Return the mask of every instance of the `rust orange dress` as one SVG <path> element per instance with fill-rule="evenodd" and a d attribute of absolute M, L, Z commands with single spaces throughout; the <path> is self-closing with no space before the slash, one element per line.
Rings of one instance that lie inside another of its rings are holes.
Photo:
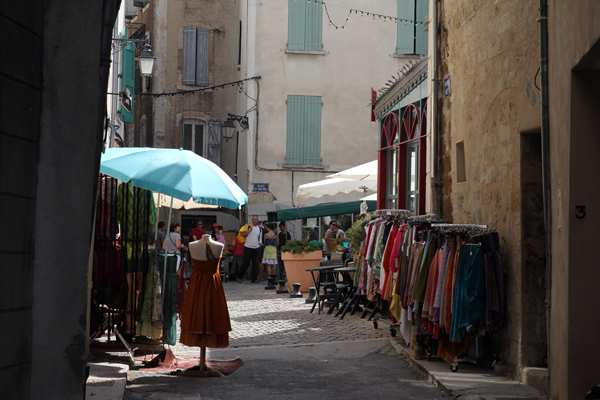
<path fill-rule="evenodd" d="M 195 260 L 192 256 L 193 269 L 188 288 L 181 318 L 181 328 L 180 343 L 189 346 L 220 348 L 229 347 L 229 337 L 228 332 L 232 331 L 225 294 L 219 272 L 220 258 L 214 256 L 207 241 L 205 249 L 207 260 Z"/>

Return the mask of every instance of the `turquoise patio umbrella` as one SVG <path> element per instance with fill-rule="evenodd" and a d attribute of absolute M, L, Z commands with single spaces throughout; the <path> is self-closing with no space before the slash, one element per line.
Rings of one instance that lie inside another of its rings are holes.
<path fill-rule="evenodd" d="M 100 172 L 126 182 L 130 181 L 135 186 L 174 197 L 184 201 L 192 199 L 196 203 L 221 206 L 236 209 L 247 202 L 247 195 L 219 166 L 189 150 L 177 149 L 138 148 L 109 148 L 102 156 L 101 161 Z"/>
<path fill-rule="evenodd" d="M 168 221 L 170 226 L 172 211 L 173 197 L 188 202 L 191 198 L 196 203 L 221 206 L 236 209 L 247 202 L 247 196 L 239 186 L 217 165 L 191 151 L 180 149 L 134 148 L 108 148 L 101 158 L 100 172 L 126 182 L 130 181 L 134 186 L 171 196 L 171 204 Z M 167 257 L 164 257 L 164 272 L 166 276 Z"/>

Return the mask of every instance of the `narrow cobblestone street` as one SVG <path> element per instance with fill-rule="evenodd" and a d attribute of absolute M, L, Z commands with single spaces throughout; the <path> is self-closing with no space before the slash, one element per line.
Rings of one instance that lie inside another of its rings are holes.
<path fill-rule="evenodd" d="M 306 297 L 293 299 L 286 295 L 264 290 L 265 284 L 226 282 L 225 287 L 233 331 L 230 335 L 230 347 L 226 349 L 208 349 L 208 358 L 224 360 L 241 357 L 245 362 L 236 372 L 224 378 L 192 378 L 130 370 L 125 395 L 126 399 L 298 399 L 359 399 L 389 397 L 404 399 L 432 399 L 445 397 L 438 389 L 410 368 L 406 360 L 395 351 L 390 340 L 389 330 L 381 327 L 377 329 L 358 313 L 353 316 L 347 315 L 343 321 L 326 314 L 309 313 L 311 305 L 305 302 Z M 199 349 L 178 344 L 170 347 L 177 356 L 199 356 Z"/>

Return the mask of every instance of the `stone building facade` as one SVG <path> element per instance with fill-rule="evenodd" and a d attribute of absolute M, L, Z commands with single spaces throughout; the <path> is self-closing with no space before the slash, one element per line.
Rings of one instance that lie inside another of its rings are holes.
<path fill-rule="evenodd" d="M 241 185 L 239 176 L 245 176 L 245 170 L 238 173 L 237 152 L 242 152 L 235 134 L 233 140 L 225 141 L 222 137 L 221 126 L 227 119 L 229 114 L 237 114 L 238 95 L 249 83 L 234 86 L 229 83 L 237 81 L 240 58 L 240 24 L 237 18 L 240 2 L 236 0 L 218 1 L 153 0 L 144 7 L 137 10 L 137 14 L 127 21 L 137 26 L 143 26 L 156 58 L 152 77 L 148 79 L 138 77 L 136 85 L 135 123 L 129 127 L 128 146 L 145 146 L 159 148 L 182 148 L 193 151 L 216 164 Z M 192 229 L 195 219 L 204 218 L 210 228 L 214 222 L 224 224 L 226 231 L 239 228 L 239 212 L 232 210 L 206 208 L 201 210 L 173 211 L 173 221 L 179 221 L 185 234 Z M 167 208 L 162 207 L 158 218 L 166 221 L 168 217 Z M 234 217 L 233 221 L 224 213 L 231 213 Z"/>
<path fill-rule="evenodd" d="M 411 57 L 399 56 L 396 48 L 397 24 L 390 20 L 348 11 L 354 9 L 376 12 L 389 17 L 398 15 L 398 4 L 397 0 L 375 1 L 347 1 L 342 7 L 335 4 L 324 6 L 320 3 L 305 0 L 246 2 L 239 9 L 243 28 L 240 79 L 260 75 L 259 87 L 251 86 L 248 93 L 251 98 L 259 98 L 258 111 L 250 113 L 250 127 L 240 142 L 240 163 L 248 172 L 246 179 L 249 201 L 258 210 L 274 210 L 277 205 L 297 206 L 296 193 L 299 185 L 320 180 L 333 173 L 374 160 L 377 156 L 377 139 L 370 116 L 370 88 L 381 88 Z M 297 140 L 303 121 L 297 121 L 297 111 L 304 108 L 307 124 L 314 127 L 307 140 Z M 320 198 L 317 203 L 356 200 L 363 196 L 356 191 L 353 195 L 337 195 L 334 199 Z M 240 95 L 239 111 L 242 115 L 256 103 L 252 100 Z M 312 43 L 305 43 L 298 39 L 296 33 L 305 28 L 316 36 L 305 36 Z M 256 183 L 269 183 L 269 192 L 253 191 Z M 310 199 L 302 205 L 315 205 L 315 199 Z"/>
<path fill-rule="evenodd" d="M 595 347 L 600 326 L 600 311 L 596 306 L 600 271 L 596 254 L 599 222 L 600 183 L 597 172 L 600 168 L 599 102 L 600 84 L 600 4 L 592 0 L 573 2 L 548 1 L 548 39 L 550 164 L 552 217 L 551 242 L 552 249 L 551 324 L 549 367 L 551 392 L 551 400 L 583 398 L 592 385 L 598 385 L 600 370 L 600 354 Z"/>
<path fill-rule="evenodd" d="M 11 231 L 11 240 L 0 240 L 0 354 L 0 399 L 83 399 L 84 393 L 87 337 L 86 333 L 87 275 L 95 198 L 105 116 L 112 28 L 119 2 L 110 0 L 88 4 L 73 0 L 51 3 L 39 0 L 18 3 L 4 2 L 0 3 L 0 107 L 0 224 Z"/>
<path fill-rule="evenodd" d="M 438 98 L 439 160 L 441 190 L 437 193 L 441 201 L 440 214 L 451 222 L 483 224 L 499 232 L 503 254 L 508 311 L 504 328 L 491 338 L 492 348 L 502 362 L 497 368 L 516 378 L 526 379 L 531 368 L 542 368 L 547 366 L 547 325 L 545 303 L 546 278 L 540 133 L 541 117 L 538 71 L 540 64 L 538 6 L 536 1 L 509 0 L 498 2 L 467 1 L 457 2 L 442 0 L 437 3 L 438 21 L 436 54 L 439 60 L 435 78 L 439 80 Z"/>

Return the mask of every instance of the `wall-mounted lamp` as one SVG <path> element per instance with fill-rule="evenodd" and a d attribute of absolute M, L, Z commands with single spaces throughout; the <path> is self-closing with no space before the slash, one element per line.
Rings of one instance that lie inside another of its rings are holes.
<path fill-rule="evenodd" d="M 228 114 L 228 118 L 221 126 L 223 138 L 227 141 L 232 138 L 235 132 L 235 128 L 234 121 L 238 121 L 239 124 L 243 131 L 249 129 L 248 118 L 245 116 L 239 116 L 231 114 Z"/>
<path fill-rule="evenodd" d="M 139 60 L 140 72 L 142 76 L 150 77 L 152 74 L 153 66 L 156 58 L 153 53 L 149 44 L 146 44 L 138 59 Z"/>

